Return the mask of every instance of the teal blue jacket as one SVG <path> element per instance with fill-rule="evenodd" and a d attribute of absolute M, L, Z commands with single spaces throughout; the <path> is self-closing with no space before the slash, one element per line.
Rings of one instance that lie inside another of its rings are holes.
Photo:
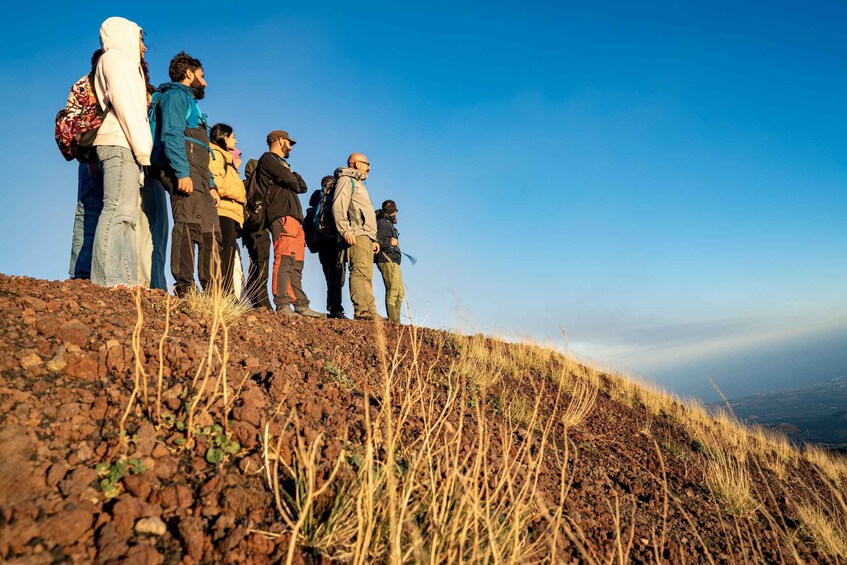
<path fill-rule="evenodd" d="M 208 128 L 206 116 L 200 109 L 191 88 L 180 83 L 171 82 L 162 84 L 153 95 L 149 117 L 153 136 L 153 149 L 150 160 L 157 164 L 168 164 L 175 172 L 177 178 L 185 178 L 190 176 L 190 167 L 185 148 L 186 128 Z"/>

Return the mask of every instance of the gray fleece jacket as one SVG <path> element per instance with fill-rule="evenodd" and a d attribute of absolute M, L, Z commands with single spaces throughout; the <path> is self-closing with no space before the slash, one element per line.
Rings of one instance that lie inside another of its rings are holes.
<path fill-rule="evenodd" d="M 355 169 L 347 167 L 339 167 L 334 174 L 336 181 L 332 210 L 336 227 L 341 237 L 349 235 L 358 236 L 364 235 L 376 242 L 377 236 L 377 228 L 375 212 L 364 183 L 362 173 Z"/>

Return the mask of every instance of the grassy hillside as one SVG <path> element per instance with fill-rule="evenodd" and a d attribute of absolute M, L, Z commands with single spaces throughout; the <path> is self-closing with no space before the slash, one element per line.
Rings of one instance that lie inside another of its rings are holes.
<path fill-rule="evenodd" d="M 0 558 L 10 562 L 92 561 L 183 562 L 505 563 L 616 562 L 836 562 L 847 558 L 847 464 L 817 447 L 800 452 L 774 431 L 744 427 L 725 412 L 713 419 L 703 407 L 618 375 L 608 374 L 548 348 L 395 324 L 307 319 L 223 308 L 221 301 L 175 301 L 160 292 L 107 291 L 82 282 L 57 283 L 0 276 L 0 376 Z"/>

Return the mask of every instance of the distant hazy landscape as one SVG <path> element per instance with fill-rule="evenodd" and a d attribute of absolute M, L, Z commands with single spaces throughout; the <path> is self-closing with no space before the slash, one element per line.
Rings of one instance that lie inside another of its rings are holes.
<path fill-rule="evenodd" d="M 730 401 L 732 408 L 737 416 L 751 424 L 757 424 L 778 427 L 794 441 L 816 443 L 847 450 L 847 377 L 840 377 L 827 381 L 799 387 L 758 394 Z M 711 406 L 721 406 L 716 403 Z"/>

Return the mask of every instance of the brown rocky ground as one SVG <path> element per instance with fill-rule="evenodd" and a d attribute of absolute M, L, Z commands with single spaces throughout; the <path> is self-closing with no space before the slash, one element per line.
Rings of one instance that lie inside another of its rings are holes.
<path fill-rule="evenodd" d="M 268 312 L 247 313 L 217 338 L 209 356 L 211 321 L 178 304 L 171 311 L 164 340 L 168 300 L 162 292 L 146 291 L 141 295 L 142 323 L 137 325 L 136 296 L 130 292 L 102 290 L 82 281 L 52 282 L 0 275 L 0 560 L 10 563 L 88 562 L 111 563 L 265 563 L 285 561 L 291 537 L 274 495 L 262 439 L 282 438 L 278 461 L 291 465 L 301 455 L 296 444 L 316 445 L 317 485 L 330 481 L 336 460 L 345 462 L 334 484 L 355 477 L 370 433 L 384 452 L 386 427 L 373 426 L 379 412 L 404 413 L 401 403 L 385 408 L 383 351 L 395 375 L 425 373 L 427 396 L 436 404 L 463 408 L 445 415 L 447 428 L 473 428 L 482 417 L 491 423 L 485 445 L 473 433 L 457 436 L 457 450 L 471 461 L 483 444 L 492 470 L 505 467 L 525 442 L 542 446 L 537 473 L 517 468 L 514 478 L 533 481 L 540 512 L 521 521 L 528 544 L 537 543 L 558 507 L 563 509 L 559 543 L 533 555 L 537 561 L 728 562 L 836 562 L 801 527 L 795 512 L 798 500 L 830 501 L 834 492 L 810 463 L 798 459 L 780 479 L 769 468 L 749 463 L 757 508 L 740 516 L 731 514 L 707 486 L 709 454 L 683 423 L 685 410 L 654 415 L 640 402 L 622 402 L 609 375 L 598 375 L 599 393 L 584 421 L 567 427 L 557 417 L 532 423 L 532 404 L 538 399 L 540 416 L 556 414 L 576 393 L 558 396 L 540 367 L 525 367 L 489 387 L 471 386 L 467 368 L 469 340 L 439 331 L 386 324 L 383 337 L 371 322 L 279 318 Z M 348 561 L 348 553 L 312 542 L 302 533 L 291 558 L 297 563 Z M 411 409 L 396 432 L 411 446 L 429 426 L 427 415 Z M 125 437 L 120 436 L 121 423 L 138 374 L 143 381 L 125 423 Z M 414 448 L 396 454 L 399 475 L 414 458 Z M 293 495 L 301 483 L 280 479 L 279 489 Z M 317 515 L 330 516 L 329 501 L 316 499 Z M 392 386 L 399 394 L 413 387 L 400 377 Z M 450 393 L 458 385 L 463 402 L 449 404 Z M 566 464 L 567 496 L 561 496 L 563 457 Z M 421 533 L 431 532 L 425 516 L 417 518 Z M 343 497 L 343 488 L 334 485 L 326 496 Z M 161 404 L 157 402 L 157 379 L 162 374 Z M 373 560 L 390 560 L 373 549 Z M 410 554 L 404 560 L 421 561 L 420 554 Z M 198 409 L 189 417 L 190 406 L 196 398 Z M 221 396 L 227 382 L 227 406 Z"/>

